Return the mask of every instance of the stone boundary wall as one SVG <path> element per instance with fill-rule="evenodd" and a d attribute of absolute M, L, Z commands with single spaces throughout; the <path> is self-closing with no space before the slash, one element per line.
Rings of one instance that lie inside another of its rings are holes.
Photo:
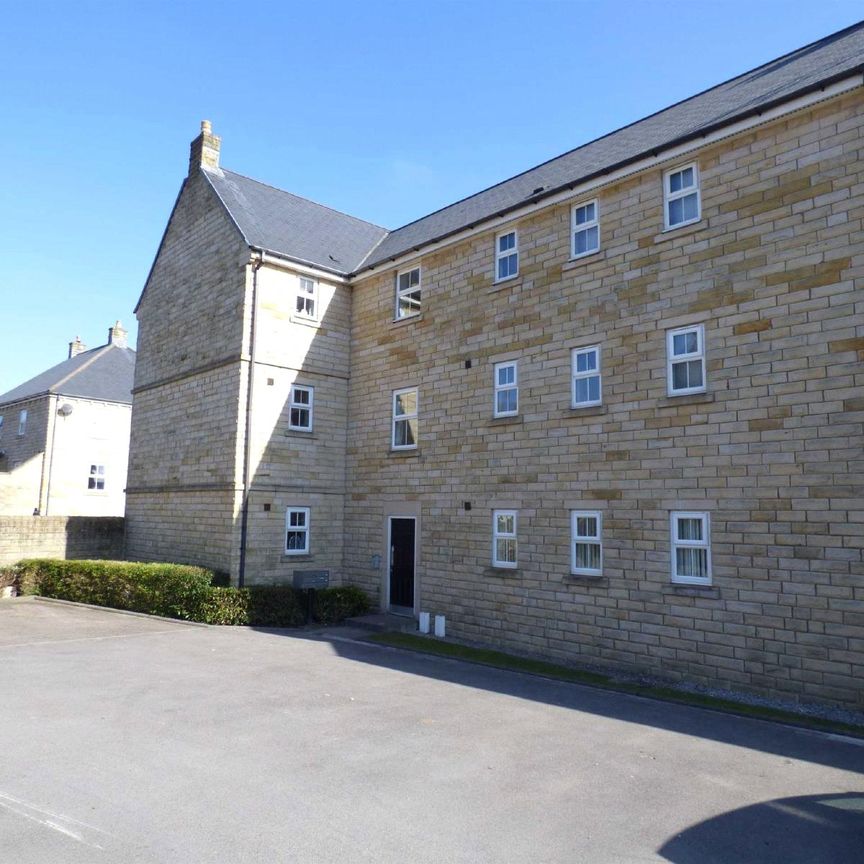
<path fill-rule="evenodd" d="M 22 559 L 35 557 L 66 558 L 122 559 L 124 555 L 124 519 L 120 517 L 68 517 L 0 516 L 0 566 L 12 564 Z"/>

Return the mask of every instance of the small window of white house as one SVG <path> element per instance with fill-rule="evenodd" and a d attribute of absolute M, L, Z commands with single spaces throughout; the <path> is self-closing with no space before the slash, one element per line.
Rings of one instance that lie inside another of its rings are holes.
<path fill-rule="evenodd" d="M 599 345 L 586 348 L 572 350 L 572 407 L 577 408 L 600 405 L 602 401 L 601 374 L 601 360 Z"/>
<path fill-rule="evenodd" d="M 496 281 L 502 281 L 518 275 L 518 263 L 519 259 L 518 246 L 518 236 L 516 230 L 501 234 L 496 237 Z"/>
<path fill-rule="evenodd" d="M 493 548 L 492 553 L 493 567 L 513 568 L 517 567 L 517 510 L 494 510 L 493 515 Z"/>
<path fill-rule="evenodd" d="M 28 415 L 28 411 L 25 409 L 20 411 L 19 415 L 18 424 L 18 430 L 17 432 L 18 436 L 24 436 L 26 432 L 26 428 Z"/>
<path fill-rule="evenodd" d="M 701 218 L 701 210 L 698 169 L 696 163 L 669 171 L 664 174 L 664 200 L 665 228 L 670 229 L 696 222 Z"/>
<path fill-rule="evenodd" d="M 518 413 L 518 371 L 516 360 L 494 364 L 494 417 L 502 417 L 513 416 Z"/>
<path fill-rule="evenodd" d="M 313 410 L 314 392 L 312 387 L 295 384 L 291 387 L 289 399 L 289 429 L 303 431 L 311 431 L 313 427 Z"/>
<path fill-rule="evenodd" d="M 398 273 L 397 278 L 396 318 L 399 319 L 419 314 L 421 310 L 421 269 L 419 267 Z"/>
<path fill-rule="evenodd" d="M 581 257 L 598 251 L 600 247 L 598 200 L 595 200 L 584 204 L 572 207 L 572 235 L 573 239 L 572 250 L 573 258 Z"/>
<path fill-rule="evenodd" d="M 285 555 L 300 555 L 309 554 L 310 546 L 309 538 L 310 524 L 310 508 L 304 507 L 291 507 L 286 510 L 286 528 Z"/>
<path fill-rule="evenodd" d="M 401 389 L 393 392 L 392 433 L 391 441 L 393 449 L 411 449 L 417 447 L 418 431 L 418 388 Z"/>
<path fill-rule="evenodd" d="M 91 464 L 88 479 L 87 486 L 88 490 L 97 491 L 104 491 L 105 487 L 105 466 L 100 464 Z"/>
<path fill-rule="evenodd" d="M 667 335 L 667 376 L 668 395 L 676 395 L 704 392 L 706 388 L 704 345 L 704 329 L 703 324 L 669 331 Z"/>
<path fill-rule="evenodd" d="M 705 585 L 711 583 L 710 528 L 708 513 L 700 512 L 672 512 L 671 517 L 671 531 L 672 551 L 671 574 L 672 582 L 684 584 L 698 584 Z"/>
<path fill-rule="evenodd" d="M 317 288 L 317 284 L 315 280 L 304 277 L 300 277 L 298 290 L 296 298 L 296 314 L 300 317 L 312 320 L 316 320 Z"/>
<path fill-rule="evenodd" d="M 571 535 L 572 541 L 571 572 L 576 575 L 600 576 L 602 572 L 602 513 L 591 511 L 571 511 Z"/>

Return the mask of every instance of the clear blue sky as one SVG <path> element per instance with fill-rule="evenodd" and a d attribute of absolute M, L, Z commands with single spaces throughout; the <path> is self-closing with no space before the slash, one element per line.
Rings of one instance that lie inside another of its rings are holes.
<path fill-rule="evenodd" d="M 78 333 L 91 348 L 105 342 L 109 325 L 119 317 L 135 336 L 133 310 L 187 166 L 189 143 L 206 117 L 222 137 L 222 163 L 229 168 L 388 227 L 395 227 L 861 19 L 861 0 L 684 2 L 541 2 L 426 0 L 422 2 L 255 2 L 35 0 L 4 5 L 0 33 L 0 158 L 5 173 L 0 200 L 0 394 L 66 357 L 67 343 Z"/>

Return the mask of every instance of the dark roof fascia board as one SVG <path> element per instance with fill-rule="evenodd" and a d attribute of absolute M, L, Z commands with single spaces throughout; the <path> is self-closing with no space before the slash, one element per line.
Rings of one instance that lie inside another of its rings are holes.
<path fill-rule="evenodd" d="M 416 252 L 457 235 L 466 230 L 471 230 L 529 206 L 534 205 L 579 185 L 590 182 L 648 158 L 659 157 L 663 152 L 705 137 L 744 120 L 760 116 L 782 105 L 826 89 L 834 84 L 861 75 L 862 79 L 858 86 L 864 85 L 864 64 L 856 68 L 833 75 L 791 93 L 746 110 L 682 136 L 673 139 L 591 173 L 573 179 L 494 213 L 473 223 L 466 224 L 432 238 L 418 246 L 409 246 L 400 252 L 374 264 L 360 267 L 349 275 L 354 276 L 383 267 L 387 267 L 409 252 Z M 499 183 L 466 197 L 392 231 L 391 235 L 406 227 L 472 198 L 564 156 L 573 150 L 542 163 Z M 579 149 L 628 128 L 661 112 L 655 113 L 582 145 Z M 661 110 L 665 111 L 682 103 L 680 102 Z M 373 248 L 367 257 L 372 256 Z"/>
<path fill-rule="evenodd" d="M 336 276 L 345 281 L 349 281 L 353 274 L 348 272 L 331 269 L 315 263 L 277 251 L 250 245 L 249 247 L 252 252 L 305 267 L 313 270 L 320 271 L 329 275 Z"/>

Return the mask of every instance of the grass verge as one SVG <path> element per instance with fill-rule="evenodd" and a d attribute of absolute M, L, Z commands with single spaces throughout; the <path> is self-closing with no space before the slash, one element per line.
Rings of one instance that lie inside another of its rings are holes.
<path fill-rule="evenodd" d="M 587 685 L 612 691 L 714 710 L 741 716 L 777 722 L 800 727 L 860 738 L 864 738 L 864 727 L 764 706 L 746 704 L 705 694 L 683 692 L 670 687 L 654 686 L 619 680 L 605 675 L 566 667 L 551 663 L 519 657 L 488 649 L 475 648 L 404 633 L 377 633 L 369 636 L 367 641 L 429 654 L 456 659 L 501 669 L 526 673 L 556 680 Z"/>

